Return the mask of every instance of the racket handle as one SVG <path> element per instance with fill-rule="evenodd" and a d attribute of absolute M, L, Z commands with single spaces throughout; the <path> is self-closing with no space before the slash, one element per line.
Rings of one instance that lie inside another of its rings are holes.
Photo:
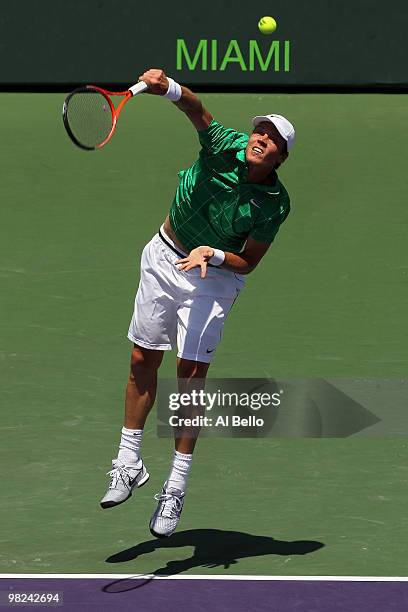
<path fill-rule="evenodd" d="M 138 83 L 133 85 L 134 86 L 129 87 L 129 91 L 133 94 L 131 95 L 134 96 L 144 91 L 148 88 L 147 84 L 143 81 L 139 81 Z"/>

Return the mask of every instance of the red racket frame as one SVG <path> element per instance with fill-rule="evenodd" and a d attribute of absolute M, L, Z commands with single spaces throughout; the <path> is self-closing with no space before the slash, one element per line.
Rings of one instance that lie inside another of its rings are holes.
<path fill-rule="evenodd" d="M 112 115 L 112 127 L 110 132 L 104 141 L 100 144 L 95 147 L 95 148 L 99 149 L 106 145 L 112 137 L 116 128 L 119 115 L 123 107 L 129 99 L 133 97 L 131 92 L 128 90 L 120 92 L 114 92 L 107 90 L 101 88 L 96 86 L 85 86 L 89 89 L 93 89 L 98 91 L 104 96 L 108 103 L 110 107 Z M 112 100 L 111 100 L 110 96 L 124 96 L 124 98 L 119 104 L 115 109 L 115 107 Z"/>
<path fill-rule="evenodd" d="M 116 128 L 119 115 L 127 101 L 135 95 L 130 89 L 119 92 L 110 91 L 94 85 L 86 85 L 75 90 L 68 95 L 64 103 L 63 110 L 63 119 L 65 127 L 71 139 L 76 145 L 85 150 L 91 150 L 100 149 L 108 143 L 114 134 Z M 79 92 L 86 90 L 86 89 L 90 90 L 97 91 L 105 98 L 111 111 L 112 121 L 112 127 L 108 135 L 103 142 L 93 147 L 87 146 L 77 140 L 70 127 L 67 116 L 68 107 L 70 98 Z M 124 98 L 115 109 L 115 107 L 110 96 L 123 96 Z"/>

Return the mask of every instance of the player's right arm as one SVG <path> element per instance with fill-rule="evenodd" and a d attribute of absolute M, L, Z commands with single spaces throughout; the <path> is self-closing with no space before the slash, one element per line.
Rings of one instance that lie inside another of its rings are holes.
<path fill-rule="evenodd" d="M 212 122 L 213 118 L 209 111 L 204 107 L 201 101 L 191 90 L 184 86 L 182 86 L 182 95 L 179 101 L 173 103 L 183 112 L 184 112 L 198 131 L 206 130 Z"/>
<path fill-rule="evenodd" d="M 180 99 L 174 103 L 180 110 L 184 112 L 198 131 L 206 130 L 212 122 L 213 118 L 209 111 L 203 105 L 201 101 L 191 90 L 184 86 L 181 86 L 182 94 Z M 163 70 L 159 69 L 150 69 L 140 76 L 139 80 L 145 81 L 149 88 L 148 92 L 158 95 L 165 95 L 169 86 L 168 80 Z"/>

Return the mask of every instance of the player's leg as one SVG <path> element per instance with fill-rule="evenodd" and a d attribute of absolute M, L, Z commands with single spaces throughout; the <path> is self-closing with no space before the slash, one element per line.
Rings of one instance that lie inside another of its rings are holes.
<path fill-rule="evenodd" d="M 163 359 L 164 351 L 147 349 L 134 344 L 131 356 L 129 379 L 127 383 L 125 399 L 125 412 L 124 427 L 131 430 L 143 430 L 146 419 L 155 401 L 157 386 L 157 373 Z"/>
<path fill-rule="evenodd" d="M 204 280 L 200 278 L 199 271 L 192 270 L 186 277 L 187 283 L 184 292 L 185 298 L 177 310 L 178 378 L 180 392 L 199 390 L 204 387 L 206 374 L 221 338 L 225 321 L 237 296 L 244 284 L 240 277 L 226 271 L 210 268 Z M 150 523 L 150 529 L 153 535 L 159 537 L 170 536 L 176 528 L 183 508 L 188 475 L 191 469 L 194 449 L 200 428 L 183 426 L 175 431 L 176 447 L 169 476 L 165 483 L 161 492 L 156 497 L 159 503 Z M 178 416 L 192 417 L 203 414 L 205 408 L 198 406 L 184 407 L 182 415 L 178 410 Z"/>
<path fill-rule="evenodd" d="M 149 475 L 141 457 L 140 450 L 145 422 L 155 400 L 157 385 L 157 373 L 163 358 L 164 351 L 147 349 L 134 344 L 131 356 L 129 379 L 126 388 L 124 425 L 121 432 L 118 455 L 112 462 L 112 469 L 109 473 L 111 478 L 108 491 L 100 503 L 102 508 L 109 508 L 120 504 L 129 499 L 134 489 L 142 486 L 149 480 Z"/>
<path fill-rule="evenodd" d="M 110 482 L 108 491 L 100 503 L 103 508 L 109 508 L 128 500 L 134 489 L 147 482 L 149 475 L 140 456 L 140 449 L 145 421 L 155 399 L 157 380 L 157 372 L 162 360 L 164 350 L 170 350 L 175 343 L 176 325 L 176 307 L 167 278 L 171 265 L 162 255 L 162 244 L 157 236 L 143 249 L 139 287 L 136 295 L 134 311 L 127 336 L 133 343 L 130 372 L 126 389 L 125 408 L 125 421 L 121 433 L 118 456 L 112 462 L 113 469 L 109 472 Z"/>
<path fill-rule="evenodd" d="M 178 385 L 179 393 L 190 393 L 194 389 L 198 391 L 204 388 L 206 378 L 210 363 L 200 362 L 182 358 L 177 358 L 177 367 Z M 184 454 L 192 455 L 200 431 L 200 427 L 194 426 L 188 426 L 182 421 L 179 427 L 174 427 L 175 445 L 175 452 Z M 179 417 L 192 418 L 204 415 L 204 406 L 181 406 L 177 413 Z M 168 480 L 172 480 L 171 475 Z"/>
<path fill-rule="evenodd" d="M 159 503 L 150 522 L 151 533 L 157 537 L 165 537 L 171 535 L 176 528 L 182 511 L 188 476 L 191 468 L 194 450 L 200 430 L 199 426 L 185 425 L 183 418 L 193 419 L 197 416 L 202 416 L 205 410 L 204 406 L 191 405 L 181 407 L 178 411 L 177 415 L 180 421 L 180 426 L 174 428 L 175 444 L 175 449 L 169 475 L 163 486 L 161 493 L 155 496 Z M 193 389 L 197 391 L 204 388 L 206 377 L 210 363 L 178 358 L 177 365 L 178 385 L 179 393 L 190 393 Z"/>

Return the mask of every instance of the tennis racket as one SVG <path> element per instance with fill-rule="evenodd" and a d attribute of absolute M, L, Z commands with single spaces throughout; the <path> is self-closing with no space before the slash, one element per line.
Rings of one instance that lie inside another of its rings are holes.
<path fill-rule="evenodd" d="M 145 82 L 141 81 L 124 91 L 120 92 L 108 91 L 93 85 L 83 86 L 70 93 L 64 101 L 63 110 L 63 121 L 67 132 L 74 144 L 83 149 L 88 150 L 100 149 L 108 143 L 115 132 L 119 115 L 127 101 L 134 96 L 146 90 L 147 86 Z M 116 109 L 110 96 L 123 96 Z"/>

